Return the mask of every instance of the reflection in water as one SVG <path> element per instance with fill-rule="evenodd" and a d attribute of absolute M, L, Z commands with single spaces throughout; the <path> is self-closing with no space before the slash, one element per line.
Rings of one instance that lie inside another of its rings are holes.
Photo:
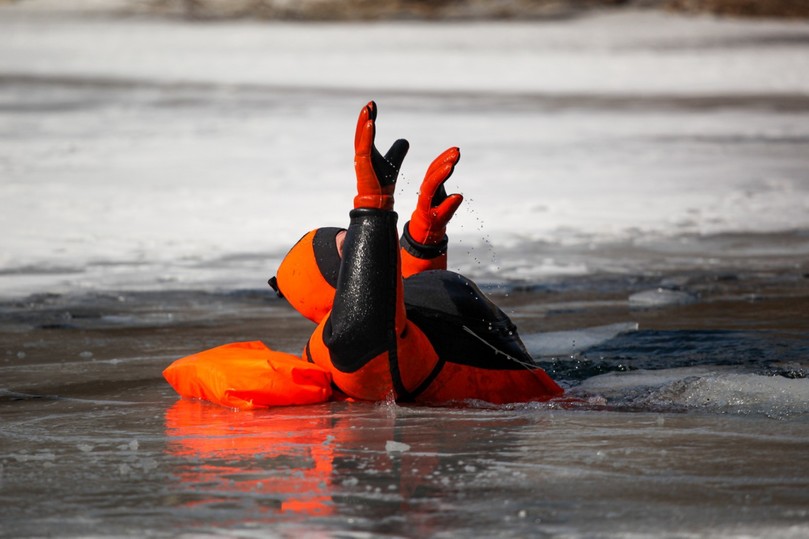
<path fill-rule="evenodd" d="M 307 416 L 261 411 L 235 411 L 201 402 L 181 399 L 166 412 L 167 451 L 172 455 L 184 459 L 177 474 L 187 501 L 184 506 L 217 510 L 241 506 L 255 514 L 280 512 L 310 516 L 325 516 L 333 511 L 330 489 L 333 457 L 333 438 L 329 435 L 330 419 L 323 414 Z"/>
<path fill-rule="evenodd" d="M 502 451 L 513 439 L 513 429 L 537 424 L 536 416 L 489 410 L 458 410 L 365 403 L 332 402 L 324 404 L 239 412 L 199 401 L 179 400 L 166 414 L 167 456 L 174 462 L 173 475 L 180 481 L 170 489 L 175 493 L 174 506 L 191 513 L 183 517 L 204 522 L 206 527 L 243 525 L 266 526 L 292 526 L 297 531 L 348 529 L 379 533 L 406 532 L 426 537 L 454 522 L 466 524 L 481 516 L 464 501 L 466 489 L 485 487 L 480 479 L 501 474 Z"/>

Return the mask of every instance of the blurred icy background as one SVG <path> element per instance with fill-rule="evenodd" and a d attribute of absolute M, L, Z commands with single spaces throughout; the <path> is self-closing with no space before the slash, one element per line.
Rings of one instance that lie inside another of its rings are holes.
<path fill-rule="evenodd" d="M 370 98 L 380 104 L 379 145 L 407 137 L 413 148 L 403 168 L 397 205 L 403 222 L 409 215 L 422 174 L 431 159 L 449 145 L 461 146 L 463 158 L 448 188 L 463 192 L 467 201 L 452 225 L 451 265 L 478 277 L 535 280 L 547 275 L 731 265 L 793 265 L 808 254 L 809 208 L 809 25 L 803 20 L 732 18 L 684 15 L 671 9 L 717 8 L 734 2 L 447 2 L 340 2 L 343 11 L 330 13 L 333 2 L 270 2 L 223 2 L 196 0 L 59 2 L 32 0 L 0 3 L 0 292 L 4 295 L 81 289 L 260 287 L 287 248 L 310 227 L 345 223 L 353 189 L 352 138 L 357 110 Z M 350 16 L 375 22 L 294 21 L 289 19 L 344 19 Z M 417 23 L 417 18 L 452 20 Z"/>

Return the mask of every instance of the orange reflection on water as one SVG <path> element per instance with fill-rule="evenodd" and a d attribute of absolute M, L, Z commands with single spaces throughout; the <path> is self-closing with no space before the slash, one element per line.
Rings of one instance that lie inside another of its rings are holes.
<path fill-rule="evenodd" d="M 286 513 L 304 516 L 325 516 L 332 513 L 333 507 L 330 491 L 334 451 L 330 432 L 331 424 L 328 415 L 287 408 L 251 411 L 235 411 L 199 401 L 180 399 L 166 413 L 165 419 L 168 453 L 183 460 L 175 472 L 181 483 L 182 505 L 188 508 L 242 508 L 252 513 Z"/>
<path fill-rule="evenodd" d="M 307 536 L 324 530 L 327 536 L 336 529 L 354 530 L 360 521 L 363 532 L 373 532 L 378 522 L 384 532 L 391 523 L 407 518 L 407 536 L 429 537 L 446 522 L 441 511 L 436 508 L 456 498 L 457 490 L 475 474 L 483 462 L 497 457 L 497 452 L 510 443 L 508 433 L 515 424 L 537 424 L 535 417 L 482 410 L 455 410 L 376 403 L 330 403 L 239 412 L 200 401 L 180 400 L 166 412 L 167 450 L 174 463 L 174 475 L 179 478 L 174 504 L 194 512 L 189 517 L 205 526 L 229 527 L 252 523 L 304 525 Z"/>

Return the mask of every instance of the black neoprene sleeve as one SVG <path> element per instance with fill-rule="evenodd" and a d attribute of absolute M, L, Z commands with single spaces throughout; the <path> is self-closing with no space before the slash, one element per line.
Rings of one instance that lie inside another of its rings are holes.
<path fill-rule="evenodd" d="M 350 211 L 350 222 L 343 246 L 343 258 L 338 279 L 333 307 L 324 328 L 323 339 L 330 352 L 333 365 L 343 372 L 354 372 L 385 351 L 396 350 L 396 330 L 395 323 L 397 300 L 397 281 L 401 278 L 397 269 L 399 243 L 396 230 L 397 214 L 390 211 L 361 208 Z"/>

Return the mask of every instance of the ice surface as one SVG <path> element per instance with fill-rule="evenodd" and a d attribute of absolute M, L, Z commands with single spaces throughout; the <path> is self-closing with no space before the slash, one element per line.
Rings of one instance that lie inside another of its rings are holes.
<path fill-rule="evenodd" d="M 410 445 L 392 440 L 388 440 L 385 444 L 385 448 L 386 452 L 391 453 L 400 453 L 405 452 L 410 450 Z"/>
<path fill-rule="evenodd" d="M 639 324 L 632 322 L 610 324 L 602 326 L 555 332 L 544 332 L 522 335 L 521 337 L 528 350 L 534 357 L 549 356 L 563 356 L 572 355 L 605 342 L 619 335 L 637 330 Z"/>
<path fill-rule="evenodd" d="M 642 291 L 630 295 L 629 300 L 629 305 L 637 307 L 657 307 L 675 305 L 683 305 L 696 302 L 699 299 L 694 295 L 685 291 L 662 288 Z"/>
<path fill-rule="evenodd" d="M 573 393 L 604 395 L 612 404 L 621 405 L 641 406 L 648 408 L 701 410 L 718 413 L 757 414 L 780 419 L 809 413 L 809 379 L 756 374 L 739 371 L 737 367 L 694 367 L 648 371 L 642 370 L 623 373 L 610 373 L 588 378 Z"/>
<path fill-rule="evenodd" d="M 359 24 L 223 23 L 211 25 L 125 20 L 111 24 L 108 19 L 37 20 L 33 23 L 47 31 L 34 40 L 26 32 L 30 18 L 7 6 L 4 39 L 18 54 L 4 54 L 2 67 L 5 73 L 98 76 L 123 79 L 232 84 L 246 83 L 317 90 L 364 89 L 388 92 L 448 92 L 463 97 L 468 93 L 544 93 L 660 95 L 750 94 L 773 93 L 788 95 L 809 92 L 809 60 L 799 47 L 790 46 L 809 32 L 802 23 L 723 21 L 707 18 L 676 17 L 650 12 L 583 17 L 558 23 L 532 22 L 459 23 L 422 25 L 410 23 Z M 357 65 L 369 66 L 369 73 L 356 70 Z"/>
<path fill-rule="evenodd" d="M 284 252 L 310 227 L 345 223 L 352 195 L 352 139 L 356 114 L 366 99 L 378 100 L 380 147 L 403 135 L 413 144 L 399 183 L 400 224 L 407 218 L 426 164 L 446 146 L 460 145 L 463 157 L 448 189 L 462 191 L 467 199 L 450 227 L 450 263 L 473 276 L 497 272 L 509 279 L 533 280 L 545 275 L 594 272 L 593 263 L 544 255 L 533 243 L 591 248 L 623 242 L 635 245 L 706 234 L 809 230 L 809 185 L 806 181 L 809 83 L 806 24 L 683 18 L 643 11 L 544 23 L 429 24 L 293 24 L 245 22 L 203 24 L 137 19 L 50 17 L 15 6 L 0 6 L 0 229 L 0 294 L 119 288 L 259 287 L 272 274 Z M 795 247 L 768 245 L 775 257 Z M 714 252 L 697 252 L 710 265 Z"/>

